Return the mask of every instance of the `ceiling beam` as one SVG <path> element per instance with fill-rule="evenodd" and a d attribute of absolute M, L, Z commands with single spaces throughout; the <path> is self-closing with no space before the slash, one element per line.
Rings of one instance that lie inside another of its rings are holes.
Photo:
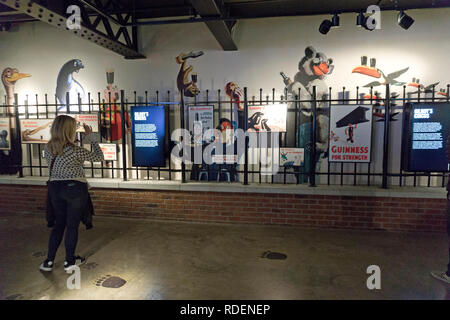
<path fill-rule="evenodd" d="M 238 49 L 232 37 L 231 30 L 226 22 L 218 20 L 219 21 L 209 21 L 205 22 L 208 27 L 214 36 L 221 46 L 225 51 L 234 51 Z M 223 1 L 207 0 L 190 0 L 193 7 L 200 16 L 216 16 L 220 17 L 225 15 Z"/>
<path fill-rule="evenodd" d="M 93 25 L 84 21 L 83 22 L 80 29 L 69 30 L 67 27 L 67 19 L 65 15 L 64 9 L 54 7 L 49 5 L 45 6 L 35 2 L 31 1 L 1 0 L 3 5 L 16 10 L 16 11 L 27 15 L 33 18 L 51 25 L 66 32 L 69 32 L 77 36 L 87 40 L 123 56 L 127 59 L 143 59 L 146 57 L 138 52 L 135 46 L 132 47 L 117 40 L 113 34 L 105 34 L 92 26 Z M 106 21 L 108 22 L 107 18 L 101 17 Z M 48 3 L 52 3 L 52 1 L 48 1 Z M 55 4 L 62 4 L 59 2 Z"/>

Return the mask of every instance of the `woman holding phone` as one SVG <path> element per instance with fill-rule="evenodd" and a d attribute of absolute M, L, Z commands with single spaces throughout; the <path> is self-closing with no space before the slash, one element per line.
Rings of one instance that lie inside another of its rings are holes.
<path fill-rule="evenodd" d="M 57 250 L 63 238 L 65 231 L 65 242 L 66 258 L 64 264 L 64 269 L 69 270 L 71 266 L 83 264 L 86 259 L 75 255 L 78 238 L 78 230 L 82 214 L 86 207 L 88 199 L 88 189 L 83 167 L 84 161 L 103 161 L 104 157 L 102 151 L 90 126 L 83 124 L 85 132 L 84 141 L 91 143 L 92 151 L 75 145 L 76 131 L 76 120 L 68 115 L 60 115 L 55 118 L 51 128 L 51 140 L 45 145 L 44 155 L 49 167 L 49 178 L 48 190 L 50 201 L 54 211 L 55 221 L 49 240 L 47 258 L 40 266 L 41 271 L 52 271 Z"/>

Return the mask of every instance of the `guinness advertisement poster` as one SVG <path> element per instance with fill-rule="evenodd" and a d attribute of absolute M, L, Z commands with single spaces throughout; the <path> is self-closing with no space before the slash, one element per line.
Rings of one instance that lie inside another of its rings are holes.
<path fill-rule="evenodd" d="M 287 105 L 288 104 L 269 104 L 271 105 L 266 105 L 248 106 L 248 130 L 256 132 L 286 132 Z"/>
<path fill-rule="evenodd" d="M 332 105 L 330 109 L 330 113 L 329 162 L 360 162 L 365 163 L 370 162 L 371 154 L 372 118 L 372 106 L 368 105 Z"/>

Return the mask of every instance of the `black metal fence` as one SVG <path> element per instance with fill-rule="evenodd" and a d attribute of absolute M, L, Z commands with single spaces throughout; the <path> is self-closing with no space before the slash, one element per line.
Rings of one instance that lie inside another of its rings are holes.
<path fill-rule="evenodd" d="M 318 184 L 333 185 L 376 185 L 385 188 L 389 186 L 433 186 L 444 187 L 446 183 L 446 172 L 406 172 L 402 166 L 400 146 L 403 139 L 401 127 L 400 134 L 391 134 L 391 114 L 393 110 L 401 110 L 406 102 L 449 102 L 450 84 L 442 97 L 435 95 L 435 88 L 421 96 L 421 92 L 413 95 L 407 93 L 407 86 L 402 86 L 400 94 L 391 95 L 391 87 L 387 84 L 383 88 L 384 99 L 371 87 L 366 97 L 357 86 L 353 93 L 343 88 L 335 91 L 330 87 L 326 95 L 317 98 L 315 86 L 307 99 L 300 99 L 302 91 L 295 95 L 288 94 L 287 90 L 277 97 L 274 89 L 268 94 L 260 89 L 257 95 L 249 96 L 245 87 L 243 100 L 245 116 L 250 105 L 278 103 L 288 103 L 287 115 L 290 126 L 286 132 L 279 135 L 278 147 L 298 147 L 299 142 L 301 119 L 300 113 L 309 108 L 311 127 L 310 142 L 307 146 L 310 153 L 310 169 L 305 171 L 303 167 L 283 168 L 275 175 L 265 176 L 261 169 L 260 159 L 256 165 L 249 164 L 249 154 L 246 148 L 244 163 L 237 166 L 235 180 L 241 183 L 293 184 L 308 183 L 311 187 Z M 107 178 L 117 178 L 125 180 L 177 180 L 183 182 L 198 180 L 191 174 L 198 169 L 186 164 L 177 165 L 170 158 L 171 150 L 175 143 L 170 140 L 172 130 L 185 127 L 185 110 L 187 105 L 213 105 L 215 127 L 223 116 L 233 118 L 233 105 L 236 101 L 222 95 L 221 90 L 201 92 L 198 96 L 186 99 L 181 92 L 173 92 L 146 91 L 141 96 L 134 92 L 127 97 L 122 89 L 120 95 L 120 103 L 105 102 L 100 92 L 95 95 L 87 94 L 87 102 L 83 102 L 79 96 L 77 103 L 71 103 L 67 93 L 67 113 L 98 114 L 101 143 L 111 143 L 113 135 L 111 121 L 118 111 L 122 120 L 122 138 L 120 143 L 116 143 L 119 154 L 117 161 L 105 161 L 101 163 L 91 163 L 85 166 L 86 177 Z M 342 163 L 328 162 L 327 158 L 322 159 L 322 167 L 316 170 L 316 138 L 317 134 L 316 121 L 318 106 L 329 113 L 329 107 L 336 104 L 362 104 L 373 105 L 384 115 L 379 126 L 378 134 L 382 139 L 373 138 L 377 143 L 372 143 L 373 154 L 377 154 L 378 158 L 368 163 Z M 157 104 L 164 104 L 166 113 L 166 167 L 133 167 L 131 163 L 130 138 L 126 131 L 126 118 L 131 106 L 151 106 Z M 16 125 L 22 119 L 51 119 L 62 113 L 57 110 L 61 106 L 55 97 L 34 95 L 22 97 L 24 102 L 19 104 L 19 96 L 15 94 L 13 109 Z M 15 147 L 21 150 L 22 162 L 18 168 L 19 176 L 48 176 L 47 164 L 42 156 L 43 144 L 21 144 L 20 139 Z M 7 116 L 8 103 L 5 96 L 5 103 L 0 108 L 0 116 Z M 78 135 L 79 142 L 83 145 L 83 135 Z M 275 152 L 269 149 L 265 152 Z M 400 113 L 399 120 L 403 117 Z"/>

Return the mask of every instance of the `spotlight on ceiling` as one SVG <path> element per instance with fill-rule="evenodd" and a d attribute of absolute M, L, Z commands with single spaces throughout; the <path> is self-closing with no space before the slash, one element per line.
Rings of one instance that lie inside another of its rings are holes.
<path fill-rule="evenodd" d="M 414 19 L 409 16 L 408 16 L 403 10 L 399 12 L 398 17 L 398 23 L 402 28 L 406 30 L 414 23 Z"/>
<path fill-rule="evenodd" d="M 358 27 L 362 27 L 366 29 L 367 30 L 372 31 L 375 29 L 373 28 L 369 28 L 367 24 L 368 19 L 369 18 L 365 16 L 363 12 L 360 12 L 357 16 L 356 24 Z"/>
<path fill-rule="evenodd" d="M 339 27 L 339 16 L 336 14 L 334 14 L 332 18 L 332 20 L 325 19 L 321 24 L 319 27 L 319 32 L 323 34 L 327 34 L 332 27 Z"/>
<path fill-rule="evenodd" d="M 323 20 L 323 21 L 319 27 L 319 32 L 323 34 L 327 34 L 332 26 L 332 21 L 328 20 Z"/>
<path fill-rule="evenodd" d="M 336 14 L 334 14 L 332 20 L 332 27 L 339 27 L 339 24 L 340 20 L 338 15 Z"/>

